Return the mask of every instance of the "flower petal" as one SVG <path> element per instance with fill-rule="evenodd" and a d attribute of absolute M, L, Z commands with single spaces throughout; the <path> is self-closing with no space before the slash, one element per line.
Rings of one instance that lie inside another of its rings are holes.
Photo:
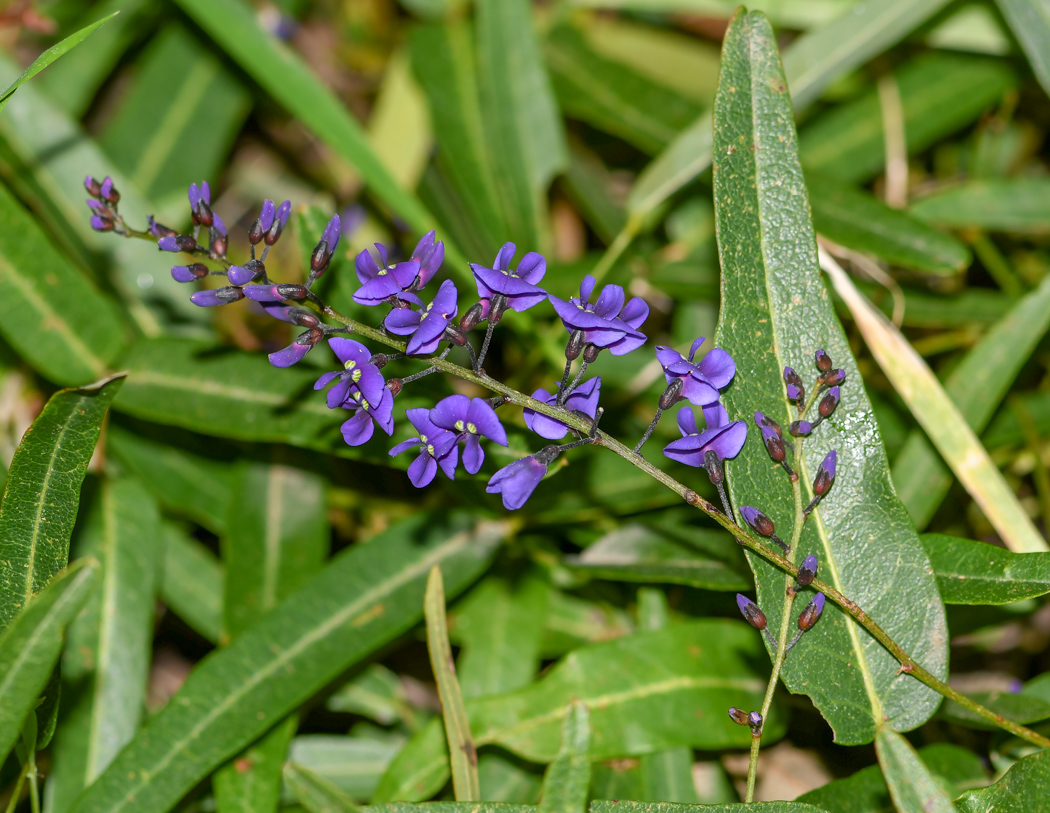
<path fill-rule="evenodd" d="M 467 423 L 476 426 L 479 434 L 503 446 L 508 446 L 508 441 L 506 433 L 493 408 L 484 398 L 473 398 L 469 405 L 467 413 Z"/>

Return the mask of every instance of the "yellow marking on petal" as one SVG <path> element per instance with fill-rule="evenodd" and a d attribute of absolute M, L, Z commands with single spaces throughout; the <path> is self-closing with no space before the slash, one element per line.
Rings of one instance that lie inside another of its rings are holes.
<path fill-rule="evenodd" d="M 361 379 L 363 371 L 360 369 L 355 369 L 351 375 L 352 381 L 356 383 Z"/>
<path fill-rule="evenodd" d="M 472 423 L 468 423 L 467 425 L 467 429 L 470 433 L 477 434 L 478 430 L 476 426 Z"/>
<path fill-rule="evenodd" d="M 464 432 L 464 422 L 461 420 L 457 420 L 454 425 L 458 432 Z"/>
<path fill-rule="evenodd" d="M 344 368 L 349 371 L 356 367 L 356 361 L 350 360 L 344 363 Z"/>

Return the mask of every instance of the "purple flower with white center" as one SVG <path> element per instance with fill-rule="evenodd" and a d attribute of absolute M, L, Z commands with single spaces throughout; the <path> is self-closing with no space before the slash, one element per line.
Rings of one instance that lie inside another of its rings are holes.
<path fill-rule="evenodd" d="M 376 423 L 388 436 L 392 435 L 394 427 L 392 413 L 394 399 L 389 389 L 383 388 L 379 401 L 368 401 L 359 389 L 355 387 L 349 391 L 349 397 L 341 406 L 345 409 L 357 411 L 354 416 L 342 424 L 341 431 L 346 443 L 351 446 L 358 446 L 367 442 L 373 436 Z"/>
<path fill-rule="evenodd" d="M 508 445 L 506 433 L 491 405 L 482 398 L 471 398 L 457 394 L 442 399 L 430 412 L 430 420 L 439 427 L 456 433 L 457 442 L 464 442 L 463 463 L 467 473 L 476 474 L 480 469 L 484 460 L 484 452 L 479 441 L 484 437 L 504 446 Z"/>
<path fill-rule="evenodd" d="M 600 348 L 608 348 L 616 355 L 621 355 L 638 346 L 646 338 L 635 330 L 649 313 L 646 305 L 643 315 L 635 299 L 628 305 L 627 314 L 633 324 L 629 324 L 618 317 L 624 311 L 625 295 L 622 287 L 617 285 L 605 285 L 596 302 L 592 304 L 589 300 L 596 283 L 593 276 L 587 274 L 581 284 L 579 296 L 566 301 L 552 295 L 548 297 L 566 329 L 571 333 L 577 330 L 583 331 L 584 341 Z M 629 332 L 633 335 L 624 341 Z"/>
<path fill-rule="evenodd" d="M 409 259 L 420 263 L 415 290 L 422 290 L 436 274 L 443 262 L 445 253 L 444 242 L 436 240 L 436 232 L 432 229 L 419 240 Z"/>
<path fill-rule="evenodd" d="M 657 359 L 663 368 L 666 381 L 669 386 L 676 378 L 684 381 L 681 396 L 695 405 L 703 407 L 718 400 L 719 390 L 727 386 L 735 376 L 735 364 L 731 356 L 720 348 L 714 348 L 697 363 L 693 363 L 696 352 L 705 340 L 704 336 L 693 341 L 688 358 L 668 346 L 657 346 L 655 350 Z"/>
<path fill-rule="evenodd" d="M 708 451 L 713 451 L 720 461 L 735 457 L 743 447 L 747 434 L 746 424 L 742 421 L 729 421 L 727 412 L 722 404 L 716 403 L 703 407 L 703 413 L 707 427 L 703 432 L 699 431 L 692 407 L 682 407 L 677 414 L 678 425 L 683 437 L 665 447 L 663 452 L 665 456 L 694 467 L 705 467 L 706 463 L 705 457 Z"/>
<path fill-rule="evenodd" d="M 547 473 L 549 461 L 543 458 L 543 453 L 550 449 L 557 449 L 557 446 L 551 446 L 534 455 L 519 460 L 497 471 L 490 479 L 486 487 L 486 493 L 500 494 L 505 508 L 509 510 L 518 510 L 524 505 Z"/>
<path fill-rule="evenodd" d="M 343 366 L 343 370 L 326 373 L 318 379 L 314 386 L 315 391 L 327 386 L 334 380 L 338 379 L 338 383 L 330 389 L 327 395 L 327 406 L 333 409 L 344 406 L 348 399 L 361 400 L 354 397 L 355 392 L 361 396 L 365 404 L 380 404 L 385 390 L 385 379 L 377 367 L 370 363 L 371 353 L 363 344 L 351 339 L 337 337 L 328 339 L 330 347 Z"/>
<path fill-rule="evenodd" d="M 273 366 L 281 368 L 289 367 L 297 363 L 324 337 L 325 333 L 321 327 L 314 327 L 299 335 L 289 346 L 279 351 L 269 354 L 268 359 Z"/>
<path fill-rule="evenodd" d="M 435 352 L 451 320 L 456 316 L 458 309 L 458 294 L 455 284 L 450 280 L 444 280 L 432 302 L 419 310 L 408 308 L 395 308 L 385 318 L 384 325 L 391 333 L 410 336 L 406 349 L 407 355 L 427 355 Z M 404 293 L 400 296 L 408 301 L 422 302 L 414 294 Z"/>
<path fill-rule="evenodd" d="M 399 298 L 402 293 L 412 285 L 419 272 L 421 262 L 412 260 L 389 266 L 387 248 L 377 242 L 375 246 L 379 253 L 382 263 L 381 269 L 366 248 L 355 257 L 355 269 L 362 286 L 353 296 L 354 301 L 364 305 L 376 305 L 389 300 Z"/>
<path fill-rule="evenodd" d="M 409 480 L 419 489 L 433 482 L 439 467 L 450 480 L 454 480 L 459 453 L 456 435 L 433 424 L 429 417 L 430 410 L 424 408 L 406 409 L 406 415 L 417 431 L 418 437 L 403 441 L 390 450 L 389 455 L 394 456 L 413 448 L 418 449 L 419 454 L 408 469 Z"/>
<path fill-rule="evenodd" d="M 568 411 L 582 413 L 594 420 L 600 396 L 601 378 L 596 377 L 581 384 L 569 394 L 563 405 Z M 568 428 L 564 423 L 527 408 L 524 411 L 524 420 L 529 429 L 544 438 L 552 440 L 561 440 L 568 432 Z M 557 394 L 552 394 L 541 387 L 532 394 L 532 398 L 553 406 L 557 406 Z"/>
<path fill-rule="evenodd" d="M 546 262 L 543 256 L 535 252 L 529 252 L 521 260 L 516 269 L 511 270 L 510 265 L 516 251 L 515 243 L 507 242 L 501 247 L 491 268 L 471 262 L 470 266 L 474 275 L 479 297 L 490 300 L 499 295 L 506 297 L 506 306 L 518 312 L 522 312 L 544 301 L 549 296 L 538 284 L 546 273 Z"/>
<path fill-rule="evenodd" d="M 234 287 L 224 287 L 222 288 L 198 291 L 192 294 L 190 299 L 193 304 L 203 307 L 209 307 L 225 305 L 238 301 L 244 297 L 241 289 Z"/>

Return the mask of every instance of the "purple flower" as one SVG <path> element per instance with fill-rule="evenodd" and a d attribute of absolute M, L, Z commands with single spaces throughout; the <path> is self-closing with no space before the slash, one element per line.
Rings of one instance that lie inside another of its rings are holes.
<path fill-rule="evenodd" d="M 191 209 L 194 214 L 198 212 L 202 199 L 205 204 L 210 205 L 210 187 L 207 181 L 203 181 L 199 187 L 197 183 L 191 183 L 188 190 L 188 197 Z"/>
<path fill-rule="evenodd" d="M 645 322 L 649 314 L 649 306 L 643 299 L 636 297 L 630 300 L 622 310 L 614 323 L 625 328 L 625 335 L 608 346 L 609 352 L 617 356 L 624 355 L 642 346 L 648 338 L 637 329 Z"/>
<path fill-rule="evenodd" d="M 444 241 L 436 241 L 436 232 L 432 230 L 422 237 L 413 251 L 410 260 L 420 262 L 415 290 L 422 290 L 436 274 L 443 262 L 445 253 Z"/>
<path fill-rule="evenodd" d="M 688 358 L 683 357 L 680 353 L 667 346 L 656 346 L 656 357 L 663 368 L 666 381 L 669 386 L 676 378 L 683 381 L 682 397 L 688 400 L 695 405 L 703 407 L 718 400 L 719 390 L 727 386 L 735 375 L 735 364 L 731 356 L 725 351 L 719 348 L 714 348 L 698 363 L 694 363 L 695 354 L 706 338 L 700 337 L 692 344 Z"/>
<path fill-rule="evenodd" d="M 233 287 L 223 287 L 223 288 L 198 291 L 192 294 L 190 299 L 193 304 L 203 307 L 221 306 L 235 302 L 243 298 L 243 294 L 240 288 Z"/>
<path fill-rule="evenodd" d="M 522 312 L 544 301 L 548 295 L 538 284 L 546 273 L 546 262 L 543 256 L 535 252 L 529 252 L 522 259 L 515 270 L 510 270 L 510 264 L 516 251 L 516 246 L 508 241 L 501 247 L 491 268 L 473 263 L 469 264 L 474 274 L 479 297 L 490 300 L 498 294 L 506 297 L 508 307 L 518 312 Z"/>
<path fill-rule="evenodd" d="M 373 258 L 366 248 L 355 257 L 355 269 L 362 286 L 353 296 L 354 301 L 364 305 L 376 305 L 389 300 L 395 300 L 412 285 L 419 271 L 420 263 L 412 260 L 388 266 L 388 255 L 386 247 L 376 242 L 375 246 L 382 261 L 382 267 L 377 266 Z"/>
<path fill-rule="evenodd" d="M 262 233 L 266 233 L 272 227 L 276 213 L 276 208 L 274 200 L 266 199 L 262 205 L 258 221 Z"/>
<path fill-rule="evenodd" d="M 439 467 L 451 481 L 455 479 L 455 471 L 459 454 L 456 435 L 433 424 L 429 417 L 430 410 L 424 408 L 406 409 L 406 415 L 417 431 L 418 437 L 403 441 L 390 450 L 389 455 L 394 456 L 415 447 L 420 453 L 407 470 L 411 482 L 418 488 L 424 487 L 433 481 Z"/>
<path fill-rule="evenodd" d="M 467 473 L 476 474 L 480 469 L 484 460 L 484 452 L 479 442 L 482 436 L 504 446 L 508 445 L 506 433 L 491 405 L 482 398 L 471 398 L 457 394 L 442 399 L 430 412 L 430 420 L 439 427 L 455 433 L 457 442 L 464 442 L 463 463 Z"/>
<path fill-rule="evenodd" d="M 646 337 L 636 330 L 648 316 L 648 307 L 642 300 L 634 299 L 624 308 L 625 296 L 622 287 L 615 285 L 605 285 L 594 304 L 588 302 L 596 283 L 593 276 L 587 275 L 581 284 L 579 297 L 566 301 L 549 294 L 549 300 L 568 331 L 583 330 L 585 342 L 592 344 L 599 348 L 607 348 L 615 355 L 622 355 L 644 343 Z M 625 318 L 619 318 L 622 311 Z"/>
<path fill-rule="evenodd" d="M 706 453 L 711 450 L 722 460 L 735 457 L 740 451 L 746 439 L 746 424 L 742 421 L 730 422 L 725 408 L 719 402 L 702 408 L 707 427 L 702 433 L 698 429 L 692 407 L 681 407 L 677 417 L 678 425 L 683 437 L 665 447 L 664 455 L 670 458 L 694 467 L 704 467 Z"/>
<path fill-rule="evenodd" d="M 268 359 L 273 366 L 281 368 L 289 367 L 299 362 L 325 335 L 324 331 L 319 327 L 314 327 L 299 335 L 289 346 L 279 351 L 269 354 Z"/>
<path fill-rule="evenodd" d="M 393 397 L 389 389 L 384 387 L 379 402 L 368 402 L 357 388 L 352 388 L 349 396 L 341 408 L 357 411 L 354 416 L 342 424 L 341 431 L 346 443 L 351 446 L 358 446 L 367 442 L 374 433 L 374 427 L 377 423 L 388 436 L 392 435 L 394 426 L 392 417 Z"/>
<path fill-rule="evenodd" d="M 385 390 L 385 379 L 377 367 L 370 363 L 371 353 L 363 344 L 351 339 L 336 337 L 328 339 L 330 347 L 343 366 L 343 370 L 326 373 L 319 378 L 314 386 L 315 391 L 322 389 L 338 378 L 338 383 L 330 389 L 327 395 L 327 406 L 333 409 L 341 407 L 350 399 L 356 402 L 363 400 L 364 404 L 380 404 Z M 361 397 L 356 399 L 355 394 Z"/>
<path fill-rule="evenodd" d="M 449 323 L 455 316 L 458 310 L 458 293 L 454 283 L 450 280 L 445 280 L 440 287 L 433 301 L 423 309 L 417 311 L 411 308 L 394 308 L 385 318 L 384 325 L 391 333 L 410 336 L 406 349 L 407 355 L 426 355 L 435 352 Z M 399 298 L 418 303 L 422 308 L 422 301 L 412 293 L 401 293 Z"/>
<path fill-rule="evenodd" d="M 572 391 L 564 403 L 564 407 L 571 412 L 581 412 L 594 420 L 600 395 L 601 379 L 597 377 L 585 382 Z M 544 438 L 554 440 L 560 440 L 567 434 L 568 428 L 564 423 L 527 408 L 524 411 L 524 420 L 529 429 Z M 532 393 L 533 398 L 553 406 L 557 405 L 557 396 L 541 388 Z"/>
<path fill-rule="evenodd" d="M 509 510 L 519 510 L 530 497 L 547 472 L 549 464 L 539 459 L 539 455 L 533 455 L 517 461 L 497 471 L 490 479 L 486 487 L 486 493 L 501 494 L 504 507 Z"/>

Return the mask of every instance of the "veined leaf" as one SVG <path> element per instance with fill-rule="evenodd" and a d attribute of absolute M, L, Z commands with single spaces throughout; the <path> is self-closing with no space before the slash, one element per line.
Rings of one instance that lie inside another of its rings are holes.
<path fill-rule="evenodd" d="M 162 526 L 164 545 L 164 559 L 161 586 L 161 598 L 172 611 L 203 637 L 212 643 L 217 643 L 222 633 L 225 569 L 213 554 L 176 525 L 165 521 Z"/>
<path fill-rule="evenodd" d="M 218 813 L 255 813 L 259 811 L 277 810 L 281 800 L 282 774 L 290 744 L 298 726 L 299 718 L 298 714 L 291 714 L 280 722 L 232 760 L 213 774 L 212 783 L 215 800 L 215 808 Z"/>
<path fill-rule="evenodd" d="M 411 71 L 407 48 L 403 48 L 389 57 L 384 75 L 367 127 L 369 140 L 378 158 L 393 174 L 396 181 L 406 189 L 415 189 L 431 156 L 434 139 L 426 100 Z"/>
<path fill-rule="evenodd" d="M 561 747 L 555 760 L 548 766 L 544 779 L 538 813 L 586 813 L 591 770 L 588 755 L 590 735 L 589 714 L 587 706 L 577 700 L 573 700 L 564 716 Z"/>
<path fill-rule="evenodd" d="M 170 809 L 194 785 L 355 662 L 414 626 L 421 619 L 423 583 L 431 566 L 441 564 L 451 594 L 459 592 L 485 568 L 505 529 L 497 523 L 473 525 L 464 518 L 438 523 L 421 517 L 401 524 L 367 543 L 344 551 L 305 586 L 280 604 L 280 609 L 255 624 L 224 649 L 212 654 L 192 673 L 178 694 L 155 716 L 76 803 L 75 813 L 161 813 Z"/>
<path fill-rule="evenodd" d="M 987 788 L 969 791 L 957 800 L 955 805 L 960 813 L 1028 813 L 1039 809 L 1050 795 L 1050 750 L 1043 750 L 1023 758 L 1013 765 L 999 781 Z"/>
<path fill-rule="evenodd" d="M 354 799 L 365 800 L 370 799 L 381 777 L 404 742 L 404 738 L 397 735 L 383 736 L 351 736 L 307 735 L 296 737 L 292 742 L 288 758 L 289 762 L 307 769 L 340 789 Z"/>
<path fill-rule="evenodd" d="M 948 604 L 989 605 L 1003 605 L 1050 593 L 1050 553 L 1041 552 L 1017 554 L 986 543 L 939 534 L 923 534 L 921 539 L 935 573 L 942 600 Z"/>
<path fill-rule="evenodd" d="M 879 761 L 895 806 L 900 811 L 922 811 L 926 813 L 956 813 L 950 798 L 938 784 L 912 747 L 902 735 L 888 728 L 881 728 L 877 734 L 875 743 Z"/>
<path fill-rule="evenodd" d="M 1005 178 L 1001 179 L 974 180 L 950 187 L 917 200 L 908 211 L 917 218 L 944 226 L 956 228 L 978 228 L 996 231 L 1032 233 L 1044 233 L 1050 230 L 1050 180 L 1043 178 Z"/>
<path fill-rule="evenodd" d="M 944 677 L 947 667 L 947 633 L 944 612 L 927 559 L 904 508 L 894 494 L 876 421 L 854 359 L 821 281 L 787 89 L 769 24 L 761 14 L 736 14 L 725 39 L 719 93 L 716 98 L 714 192 L 722 275 L 722 305 L 716 343 L 735 358 L 738 374 L 723 399 L 731 418 L 749 421 L 758 410 L 786 425 L 799 416 L 786 399 L 782 374 L 787 365 L 809 378 L 816 349 L 825 349 L 846 374 L 837 410 L 805 440 L 806 459 L 794 462 L 807 504 L 818 461 L 834 448 L 839 456 L 834 487 L 804 527 L 796 558 L 815 553 L 829 582 L 860 605 L 887 633 L 934 674 Z M 784 665 L 783 678 L 790 691 L 808 694 L 834 730 L 837 743 L 868 743 L 882 724 L 905 731 L 921 724 L 935 711 L 941 697 L 915 680 L 901 680 L 895 659 L 872 637 L 832 606 L 820 624 L 809 632 Z M 783 529 L 792 526 L 795 509 L 789 477 L 773 464 L 752 424 L 750 441 L 726 469 L 734 505 L 755 505 Z M 780 627 L 786 576 L 758 556 L 749 556 L 762 606 L 773 629 Z"/>
<path fill-rule="evenodd" d="M 485 801 L 521 804 L 533 804 L 538 801 L 541 790 L 542 776 L 528 769 L 521 763 L 498 752 L 481 754 L 479 761 L 479 777 Z"/>
<path fill-rule="evenodd" d="M 399 721 L 404 723 L 411 730 L 417 728 L 414 714 L 409 706 L 405 690 L 397 674 L 381 664 L 373 663 L 327 699 L 326 705 L 329 710 L 356 714 L 375 721 L 387 727 Z"/>
<path fill-rule="evenodd" d="M 23 438 L 12 461 L 0 511 L 0 561 L 5 563 L 0 579 L 0 631 L 68 563 L 70 538 L 76 518 L 81 486 L 109 405 L 123 382 L 123 375 L 104 380 L 86 388 L 61 390 L 54 395 Z"/>
<path fill-rule="evenodd" d="M 1046 92 L 1050 94 L 1050 4 L 1045 0 L 997 0 L 997 4 L 1009 25 L 1012 32 L 1022 47 L 1036 76 Z"/>
<path fill-rule="evenodd" d="M 72 699 L 70 713 L 58 733 L 50 780 L 52 809 L 57 813 L 67 811 L 81 791 L 93 781 L 137 732 L 144 713 L 151 652 L 156 584 L 163 543 L 157 506 L 147 491 L 135 480 L 102 481 L 77 544 L 77 557 L 92 556 L 101 563 L 102 581 L 70 628 L 63 663 L 63 679 L 75 689 L 63 699 Z"/>
<path fill-rule="evenodd" d="M 611 801 L 593 800 L 587 807 L 588 813 L 746 813 L 750 811 L 757 813 L 827 813 L 811 805 L 795 802 L 765 802 L 744 806 L 739 803 L 707 805 L 696 805 L 618 800 Z M 434 802 L 426 805 L 427 813 L 538 813 L 537 806 L 483 803 Z M 419 805 L 401 803 L 376 805 L 368 807 L 368 813 L 417 813 Z"/>
<path fill-rule="evenodd" d="M 98 562 L 82 559 L 61 573 L 19 613 L 0 635 L 0 755 L 6 757 L 21 735 L 24 720 L 33 710 L 52 673 L 60 655 L 66 627 L 73 619 L 86 599 L 98 575 Z"/>
<path fill-rule="evenodd" d="M 351 797 L 327 780 L 295 762 L 289 762 L 284 767 L 284 779 L 296 800 L 310 813 L 356 813 L 359 809 Z"/>

